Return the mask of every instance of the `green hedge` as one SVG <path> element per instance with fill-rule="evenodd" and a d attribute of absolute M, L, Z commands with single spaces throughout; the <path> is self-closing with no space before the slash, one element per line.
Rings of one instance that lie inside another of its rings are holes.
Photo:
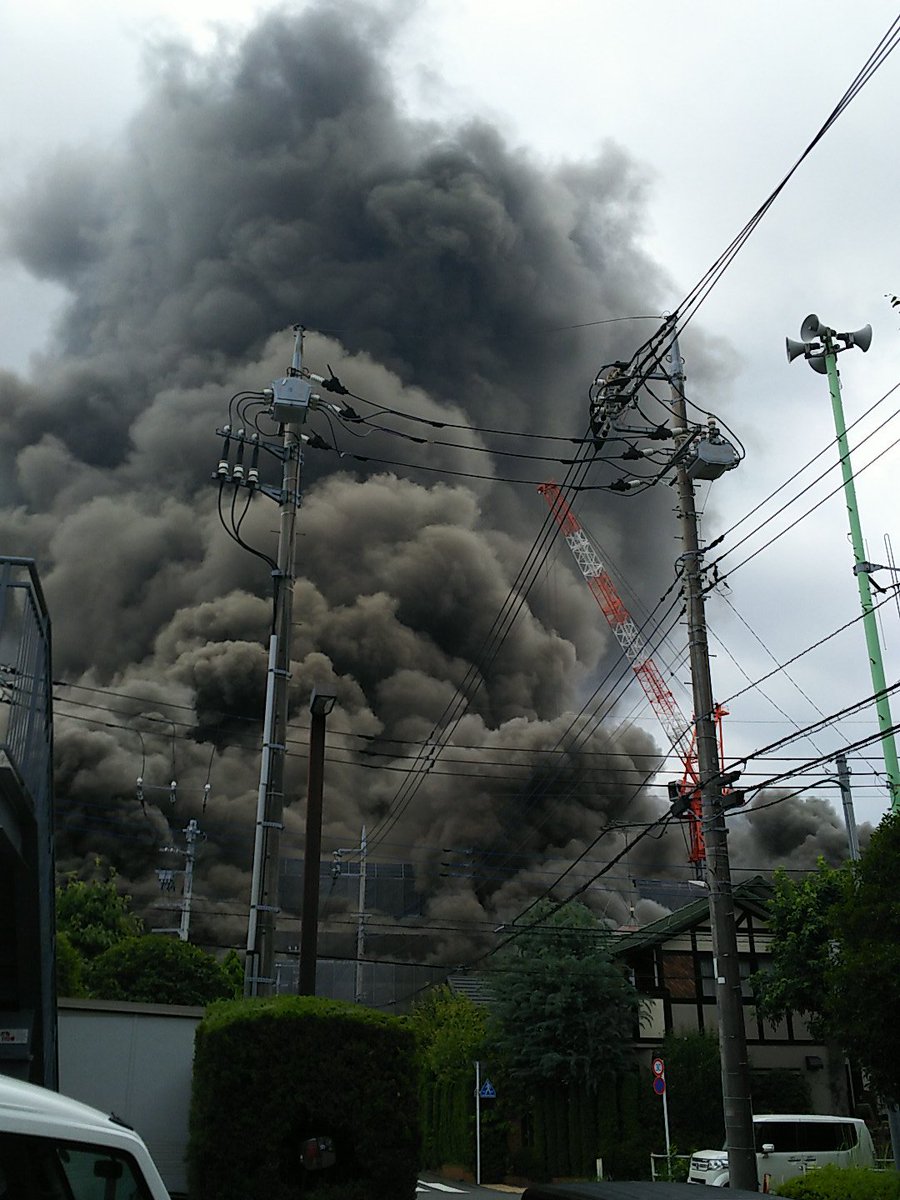
<path fill-rule="evenodd" d="M 474 1075 L 470 1071 L 439 1079 L 424 1077 L 420 1086 L 420 1102 L 423 1136 L 422 1167 L 436 1171 L 446 1165 L 456 1165 L 475 1173 L 476 1165 Z M 481 1173 L 483 1182 L 501 1182 L 509 1168 L 508 1140 L 510 1123 L 495 1101 L 483 1100 L 481 1104 Z"/>
<path fill-rule="evenodd" d="M 285 1200 L 301 1195 L 352 1200 L 414 1200 L 419 1163 L 418 1086 L 413 1037 L 400 1021 L 360 1006 L 310 997 L 284 996 L 269 1000 L 221 1002 L 210 1007 L 196 1034 L 188 1159 L 191 1200 Z M 304 1177 L 297 1150 L 304 1139 L 316 1135 L 332 1136 L 338 1159 L 336 1167 Z"/>
<path fill-rule="evenodd" d="M 863 1168 L 841 1168 L 833 1166 L 826 1166 L 819 1169 L 810 1170 L 802 1175 L 782 1182 L 777 1189 L 779 1195 L 799 1200 L 900 1200 L 900 1174 L 895 1170 L 879 1171 Z"/>

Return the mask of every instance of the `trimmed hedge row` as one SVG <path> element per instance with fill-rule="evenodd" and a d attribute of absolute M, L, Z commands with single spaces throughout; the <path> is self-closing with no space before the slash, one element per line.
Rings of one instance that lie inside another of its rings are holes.
<path fill-rule="evenodd" d="M 894 1170 L 882 1171 L 857 1167 L 843 1168 L 829 1165 L 785 1181 L 778 1185 L 777 1194 L 797 1200 L 900 1200 L 900 1173 Z"/>
<path fill-rule="evenodd" d="M 359 1006 L 312 997 L 282 996 L 274 999 L 224 1002 L 212 1005 L 196 1034 L 188 1159 L 191 1200 L 288 1200 L 301 1194 L 357 1200 L 414 1200 L 419 1162 L 418 1085 L 413 1036 L 399 1020 Z M 306 1175 L 300 1164 L 299 1148 L 306 1137 L 329 1135 L 335 1143 L 338 1164 L 327 1170 Z"/>
<path fill-rule="evenodd" d="M 476 1167 L 475 1154 L 475 1099 L 472 1073 L 459 1073 L 449 1078 L 433 1079 L 423 1078 L 420 1089 L 423 1136 L 422 1167 L 438 1171 L 443 1166 L 458 1166 L 474 1174 Z M 483 1101 L 481 1105 L 481 1160 L 482 1182 L 501 1182 L 508 1170 L 508 1122 L 494 1101 Z"/>

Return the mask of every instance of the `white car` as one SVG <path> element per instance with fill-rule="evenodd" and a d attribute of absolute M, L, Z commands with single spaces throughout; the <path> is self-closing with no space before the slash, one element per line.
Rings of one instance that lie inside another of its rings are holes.
<path fill-rule="evenodd" d="M 116 1118 L 44 1088 L 0 1075 L 0 1200 L 25 1200 L 34 1196 L 54 1200 L 169 1200 L 169 1195 L 145 1145 L 137 1133 Z"/>
<path fill-rule="evenodd" d="M 875 1165 L 874 1147 L 867 1127 L 861 1119 L 842 1116 L 823 1116 L 808 1114 L 760 1114 L 753 1117 L 757 1167 L 759 1182 L 774 1188 L 783 1180 L 799 1175 L 812 1168 L 826 1165 L 871 1167 Z M 723 1187 L 729 1185 L 729 1168 L 727 1150 L 703 1150 L 692 1154 L 688 1183 Z"/>

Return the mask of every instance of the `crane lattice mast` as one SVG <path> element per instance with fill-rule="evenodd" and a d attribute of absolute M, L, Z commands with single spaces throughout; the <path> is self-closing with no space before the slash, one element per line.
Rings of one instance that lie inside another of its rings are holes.
<path fill-rule="evenodd" d="M 689 805 L 682 814 L 690 821 L 689 861 L 696 867 L 705 860 L 705 848 L 702 829 L 699 767 L 695 746 L 693 722 L 686 719 L 650 653 L 645 641 L 623 602 L 616 586 L 603 564 L 599 551 L 575 516 L 557 484 L 548 481 L 537 488 L 544 497 L 583 576 L 628 660 L 673 748 L 680 757 L 683 769 L 681 782 L 670 786 L 671 798 L 690 797 Z M 717 707 L 716 717 L 721 737 L 721 718 L 725 711 Z"/>

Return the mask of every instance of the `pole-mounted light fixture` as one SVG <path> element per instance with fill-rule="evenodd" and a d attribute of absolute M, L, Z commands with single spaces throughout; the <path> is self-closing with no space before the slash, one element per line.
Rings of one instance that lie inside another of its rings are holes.
<path fill-rule="evenodd" d="M 336 702 L 336 697 L 334 693 L 313 687 L 309 704 L 310 711 L 313 716 L 326 716 L 330 714 L 333 709 Z"/>

